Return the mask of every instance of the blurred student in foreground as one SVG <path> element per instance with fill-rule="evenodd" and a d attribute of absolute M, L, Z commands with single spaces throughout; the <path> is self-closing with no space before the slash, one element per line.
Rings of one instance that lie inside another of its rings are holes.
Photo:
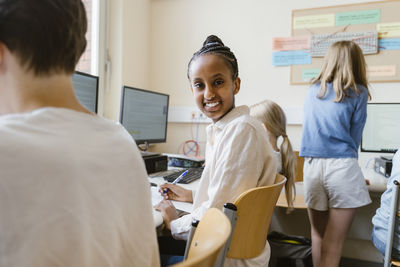
<path fill-rule="evenodd" d="M 77 63 L 86 46 L 85 36 L 87 23 L 84 7 L 81 0 L 0 0 L 0 204 L 0 265 L 10 267 L 46 267 L 159 266 L 159 258 L 148 183 L 145 168 L 134 141 L 121 126 L 100 117 L 84 108 L 75 97 L 71 79 Z"/>

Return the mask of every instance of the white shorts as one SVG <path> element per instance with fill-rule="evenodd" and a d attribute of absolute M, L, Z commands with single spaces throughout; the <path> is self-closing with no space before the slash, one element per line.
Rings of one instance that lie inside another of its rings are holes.
<path fill-rule="evenodd" d="M 309 208 L 321 211 L 325 211 L 331 208 L 355 208 L 367 205 L 372 202 L 367 188 L 366 183 L 356 158 L 305 158 L 303 171 L 305 200 L 308 207 Z"/>

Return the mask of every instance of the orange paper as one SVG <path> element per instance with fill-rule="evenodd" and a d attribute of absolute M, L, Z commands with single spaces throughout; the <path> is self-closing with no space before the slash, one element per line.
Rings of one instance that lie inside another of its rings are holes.
<path fill-rule="evenodd" d="M 273 38 L 273 50 L 283 51 L 296 50 L 309 50 L 310 48 L 310 37 L 308 36 L 301 36 L 297 37 L 281 37 Z"/>
<path fill-rule="evenodd" d="M 396 75 L 396 65 L 381 65 L 377 66 L 369 66 L 367 70 L 367 75 L 370 77 L 383 77 L 387 76 L 387 77 Z"/>

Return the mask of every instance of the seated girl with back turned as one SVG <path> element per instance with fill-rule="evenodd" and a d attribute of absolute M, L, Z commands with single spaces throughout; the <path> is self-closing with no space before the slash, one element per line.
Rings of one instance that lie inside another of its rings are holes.
<path fill-rule="evenodd" d="M 288 212 L 293 211 L 293 203 L 295 196 L 295 178 L 296 156 L 292 148 L 291 143 L 286 133 L 286 117 L 284 112 L 280 106 L 271 100 L 265 100 L 250 107 L 250 115 L 260 120 L 266 131 L 278 162 L 277 168 L 277 172 L 281 174 L 287 178 L 287 181 L 285 185 L 285 193 L 288 206 Z M 278 148 L 278 140 L 279 136 L 283 138 L 280 148 Z"/>
<path fill-rule="evenodd" d="M 217 37 L 212 35 L 207 38 L 201 49 L 194 54 L 188 65 L 188 76 L 195 101 L 200 110 L 214 122 L 207 127 L 206 163 L 197 192 L 192 196 L 192 192 L 176 185 L 166 184 L 161 186 L 161 192 L 167 190 L 164 201 L 156 206 L 162 213 L 166 227 L 171 230 L 172 235 L 179 239 L 186 239 L 193 219 L 200 219 L 207 210 L 212 207 L 222 209 L 225 203 L 232 202 L 242 193 L 247 190 L 255 187 L 273 184 L 276 176 L 276 161 L 266 133 L 259 121 L 249 115 L 249 108 L 245 106 L 235 107 L 235 96 L 240 90 L 240 79 L 238 75 L 238 67 L 236 58 L 229 48 Z M 249 260 L 231 259 L 225 259 L 225 266 L 268 266 L 270 250 L 267 242 L 264 251 L 258 256 Z M 179 218 L 175 209 L 169 200 L 177 200 L 193 202 L 193 212 Z"/>
<path fill-rule="evenodd" d="M 380 251 L 383 256 L 385 256 L 386 241 L 388 238 L 388 232 L 389 220 L 391 212 L 391 202 L 393 197 L 393 187 L 395 186 L 392 181 L 396 180 L 400 183 L 400 150 L 398 150 L 394 156 L 392 160 L 392 168 L 391 175 L 387 182 L 387 187 L 386 191 L 382 194 L 380 207 L 377 210 L 375 215 L 372 219 L 373 228 L 372 233 L 372 241 L 376 248 Z M 400 245 L 399 238 L 400 240 L 399 218 L 400 217 L 396 216 L 396 220 L 397 227 L 395 227 L 393 235 L 394 235 L 392 249 L 392 253 L 391 258 L 395 260 L 400 260 Z"/>

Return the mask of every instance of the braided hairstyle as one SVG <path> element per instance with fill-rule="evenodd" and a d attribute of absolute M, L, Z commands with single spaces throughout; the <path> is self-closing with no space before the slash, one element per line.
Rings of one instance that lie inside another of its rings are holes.
<path fill-rule="evenodd" d="M 187 76 L 190 81 L 190 68 L 193 61 L 199 57 L 205 55 L 209 54 L 216 55 L 222 58 L 230 69 L 232 73 L 232 80 L 235 80 L 238 76 L 238 64 L 235 55 L 231 52 L 230 48 L 224 45 L 220 38 L 214 35 L 209 35 L 203 43 L 202 48 L 193 54 L 191 59 L 188 64 Z"/>

